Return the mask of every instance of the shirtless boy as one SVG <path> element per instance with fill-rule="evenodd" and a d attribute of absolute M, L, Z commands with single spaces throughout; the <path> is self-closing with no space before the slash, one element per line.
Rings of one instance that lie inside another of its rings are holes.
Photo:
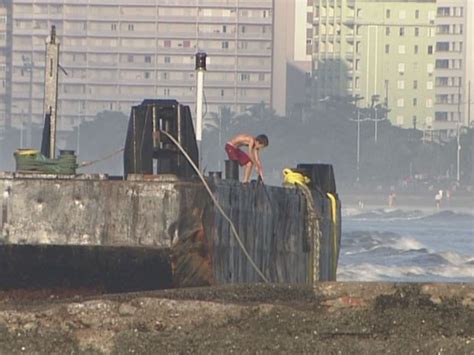
<path fill-rule="evenodd" d="M 257 173 L 263 181 L 263 171 L 259 157 L 259 151 L 264 147 L 268 146 L 269 142 L 267 135 L 262 134 L 255 137 L 248 134 L 239 134 L 231 139 L 225 146 L 225 150 L 230 160 L 235 160 L 239 162 L 240 166 L 244 166 L 244 174 L 243 183 L 249 183 L 251 172 L 254 166 L 255 166 Z M 248 154 L 240 149 L 241 146 L 248 146 Z"/>

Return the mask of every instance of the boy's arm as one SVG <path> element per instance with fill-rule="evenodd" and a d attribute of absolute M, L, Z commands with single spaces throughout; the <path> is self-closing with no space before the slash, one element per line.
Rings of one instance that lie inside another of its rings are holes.
<path fill-rule="evenodd" d="M 256 168 L 257 172 L 263 181 L 263 171 L 260 160 L 259 155 L 259 150 L 255 149 L 255 160 Z"/>

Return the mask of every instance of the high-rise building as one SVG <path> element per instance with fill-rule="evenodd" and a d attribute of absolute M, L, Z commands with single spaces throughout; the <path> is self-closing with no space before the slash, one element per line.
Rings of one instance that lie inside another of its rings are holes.
<path fill-rule="evenodd" d="M 388 117 L 393 124 L 406 128 L 415 126 L 421 130 L 432 123 L 434 114 L 435 27 L 436 7 L 435 0 L 314 0 L 313 74 L 315 85 L 316 102 L 328 96 L 360 95 L 364 98 L 358 105 L 365 106 L 380 103 L 386 104 L 390 110 Z"/>
<path fill-rule="evenodd" d="M 472 23 L 473 17 L 469 22 L 470 9 L 472 17 L 472 9 L 474 2 L 465 0 L 437 0 L 436 27 L 436 32 L 435 101 L 435 119 L 433 123 L 433 130 L 442 137 L 452 136 L 457 133 L 458 125 L 468 125 L 469 102 L 469 84 L 472 78 L 473 70 L 472 41 L 474 36 Z"/>
<path fill-rule="evenodd" d="M 108 1 L 92 0 L 13 0 L 11 38 L 12 63 L 10 108 L 12 125 L 19 126 L 28 119 L 31 104 L 32 121 L 40 123 L 43 118 L 43 97 L 45 42 L 52 25 L 56 26 L 57 37 L 60 42 L 60 65 L 65 70 L 59 74 L 58 130 L 68 130 L 83 120 L 92 118 L 99 112 L 105 110 L 121 111 L 128 114 L 131 106 L 140 102 L 145 98 L 175 98 L 183 103 L 193 105 L 195 101 L 195 75 L 194 54 L 200 50 L 208 53 L 208 70 L 205 80 L 205 112 L 216 112 L 225 105 L 235 111 L 245 110 L 248 106 L 262 102 L 271 103 L 273 0 L 142 0 L 138 2 L 123 0 Z"/>
<path fill-rule="evenodd" d="M 312 53 L 313 31 L 313 0 L 276 0 L 274 7 L 274 32 L 272 106 L 278 115 L 292 115 L 295 111 L 301 110 L 301 107 L 308 101 L 307 94 L 307 87 L 311 73 Z"/>
<path fill-rule="evenodd" d="M 1 81 L 0 90 L 0 138 L 5 126 L 10 116 L 9 108 L 10 96 L 10 67 L 9 63 L 11 63 L 11 51 L 9 50 L 11 37 L 10 36 L 9 26 L 11 25 L 11 20 L 9 17 L 11 14 L 11 3 L 7 1 L 0 1 L 0 83 Z"/>

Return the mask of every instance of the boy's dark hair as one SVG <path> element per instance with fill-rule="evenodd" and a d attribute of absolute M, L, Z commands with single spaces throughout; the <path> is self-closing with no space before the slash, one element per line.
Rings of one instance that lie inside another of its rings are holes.
<path fill-rule="evenodd" d="M 260 143 L 261 144 L 266 147 L 267 146 L 269 145 L 269 141 L 267 136 L 263 134 L 261 134 L 256 137 L 256 141 Z"/>

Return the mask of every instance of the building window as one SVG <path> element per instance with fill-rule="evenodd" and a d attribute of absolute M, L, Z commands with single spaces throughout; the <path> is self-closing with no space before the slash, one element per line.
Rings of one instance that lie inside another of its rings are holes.
<path fill-rule="evenodd" d="M 449 50 L 449 42 L 436 42 L 436 52 L 448 52 Z"/>
<path fill-rule="evenodd" d="M 420 33 L 419 28 L 420 27 L 415 27 L 414 29 L 414 33 L 417 38 L 419 35 L 419 31 Z"/>
<path fill-rule="evenodd" d="M 417 98 L 413 98 L 413 106 L 417 106 Z"/>
<path fill-rule="evenodd" d="M 390 9 L 387 9 L 386 12 L 386 17 L 387 19 L 390 18 L 391 13 Z"/>
<path fill-rule="evenodd" d="M 397 88 L 399 89 L 403 89 L 405 88 L 405 84 L 404 80 L 398 80 L 397 83 Z"/>
<path fill-rule="evenodd" d="M 190 46 L 191 45 L 189 40 L 184 40 L 183 43 L 183 47 L 185 48 L 189 48 Z"/>
<path fill-rule="evenodd" d="M 418 54 L 419 50 L 419 49 L 418 45 L 415 45 L 414 48 L 414 54 Z"/>
<path fill-rule="evenodd" d="M 405 34 L 405 28 L 404 27 L 400 27 L 399 30 L 399 34 L 400 36 L 404 36 Z"/>
<path fill-rule="evenodd" d="M 127 57 L 127 61 L 130 63 L 131 63 L 135 60 L 134 59 L 133 55 L 128 55 Z"/>
<path fill-rule="evenodd" d="M 169 76 L 167 72 L 163 72 L 162 74 L 161 72 L 161 78 L 164 80 L 168 80 Z"/>
<path fill-rule="evenodd" d="M 387 44 L 385 46 L 385 53 L 388 54 L 389 54 L 390 50 L 390 46 L 391 45 Z"/>
<path fill-rule="evenodd" d="M 249 81 L 250 79 L 250 75 L 245 73 L 241 73 L 240 76 L 240 81 Z"/>
<path fill-rule="evenodd" d="M 229 42 L 227 41 L 223 41 L 221 44 L 221 48 L 224 49 L 228 49 L 229 47 Z"/>
<path fill-rule="evenodd" d="M 358 89 L 360 88 L 360 79 L 361 78 L 357 77 L 355 79 L 355 88 Z"/>
<path fill-rule="evenodd" d="M 221 89 L 220 93 L 221 97 L 224 97 L 224 93 L 225 94 L 223 89 Z"/>
<path fill-rule="evenodd" d="M 449 60 L 445 59 L 439 59 L 437 60 L 436 61 L 436 69 L 448 69 L 449 67 Z"/>
<path fill-rule="evenodd" d="M 404 73 L 405 71 L 405 64 L 403 63 L 399 63 L 398 66 L 398 72 L 400 73 Z"/>
<path fill-rule="evenodd" d="M 437 17 L 449 17 L 450 15 L 450 11 L 449 7 L 438 7 L 437 12 Z"/>
<path fill-rule="evenodd" d="M 151 63 L 151 56 L 145 56 L 144 60 L 146 64 L 147 63 Z"/>
<path fill-rule="evenodd" d="M 170 89 L 169 88 L 165 88 L 164 91 L 164 96 L 169 96 L 170 94 Z"/>
<path fill-rule="evenodd" d="M 169 56 L 165 56 L 164 59 L 164 63 L 170 64 L 169 63 L 171 62 L 171 58 Z"/>
<path fill-rule="evenodd" d="M 420 11 L 419 10 L 415 10 L 415 18 L 418 19 L 419 19 L 420 13 Z"/>
<path fill-rule="evenodd" d="M 405 19 L 406 17 L 406 11 L 404 10 L 400 10 L 399 15 L 399 19 Z"/>
<path fill-rule="evenodd" d="M 433 54 L 433 47 L 434 46 L 430 45 L 428 47 L 428 53 L 429 55 Z"/>
<path fill-rule="evenodd" d="M 433 81 L 427 81 L 426 88 L 427 86 L 427 90 L 432 90 L 433 88 Z"/>
<path fill-rule="evenodd" d="M 447 121 L 448 119 L 448 113 L 446 112 L 435 112 L 435 120 L 438 121 Z"/>
<path fill-rule="evenodd" d="M 112 31 L 116 31 L 117 29 L 117 24 L 113 23 L 115 24 L 111 24 L 111 29 Z"/>
<path fill-rule="evenodd" d="M 406 49 L 405 45 L 399 45 L 398 49 L 398 53 L 401 54 L 405 54 L 406 50 Z"/>
<path fill-rule="evenodd" d="M 391 35 L 390 34 L 390 27 L 386 27 L 385 30 L 386 37 L 387 36 Z"/>
<path fill-rule="evenodd" d="M 149 73 L 148 71 L 144 73 L 144 75 L 145 79 L 149 79 L 151 75 L 150 76 L 150 71 Z"/>
<path fill-rule="evenodd" d="M 404 107 L 404 98 L 399 98 L 397 101 L 397 107 Z"/>
<path fill-rule="evenodd" d="M 129 24 L 128 27 L 128 31 L 134 31 L 134 25 L 133 24 Z"/>
<path fill-rule="evenodd" d="M 402 115 L 398 115 L 396 119 L 397 123 L 397 125 L 402 126 L 404 122 L 404 116 Z"/>
<path fill-rule="evenodd" d="M 418 82 L 419 81 L 415 80 L 413 82 L 413 89 L 417 89 L 418 87 Z"/>
<path fill-rule="evenodd" d="M 263 73 L 259 73 L 258 80 L 260 81 L 264 81 L 265 79 L 265 74 Z"/>

